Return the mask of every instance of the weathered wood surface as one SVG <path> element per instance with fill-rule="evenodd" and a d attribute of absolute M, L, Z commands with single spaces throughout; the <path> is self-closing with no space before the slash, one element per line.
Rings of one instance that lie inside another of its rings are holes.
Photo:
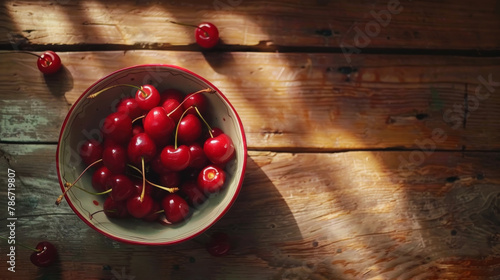
<path fill-rule="evenodd" d="M 0 43 L 18 46 L 29 44 L 49 45 L 106 44 L 132 45 L 138 47 L 170 47 L 190 45 L 197 49 L 192 35 L 193 28 L 168 24 L 166 20 L 197 24 L 201 21 L 211 21 L 219 27 L 224 44 L 243 46 L 255 46 L 265 49 L 271 46 L 300 46 L 334 48 L 354 48 L 356 52 L 374 48 L 469 50 L 485 51 L 500 49 L 500 22 L 498 1 L 490 0 L 478 2 L 468 1 L 400 1 L 396 0 L 378 1 L 328 1 L 324 0 L 310 1 L 285 0 L 273 1 L 223 0 L 192 1 L 188 3 L 173 1 L 90 1 L 62 0 L 41 1 L 4 1 L 0 7 L 0 24 L 9 36 L 0 36 Z"/>
<path fill-rule="evenodd" d="M 500 149 L 500 109 L 499 105 L 500 79 L 500 58 L 479 58 L 424 56 L 361 55 L 354 57 L 352 67 L 344 63 L 342 54 L 220 53 L 207 53 L 171 51 L 114 51 L 109 52 L 76 52 L 60 53 L 66 69 L 54 77 L 45 77 L 37 70 L 32 56 L 20 53 L 0 55 L 0 96 L 0 140 L 20 142 L 56 142 L 61 124 L 70 107 L 85 89 L 102 77 L 118 69 L 136 64 L 159 63 L 175 64 L 189 69 L 203 76 L 220 88 L 233 104 L 240 115 L 247 135 L 249 149 L 299 151 L 400 148 L 462 150 Z"/>
<path fill-rule="evenodd" d="M 204 249 L 205 235 L 179 245 L 163 247 L 146 247 L 126 245 L 111 241 L 89 228 L 75 216 L 65 202 L 58 207 L 53 204 L 59 192 L 54 164 L 55 145 L 0 145 L 0 168 L 3 172 L 8 168 L 16 169 L 17 189 L 17 241 L 31 244 L 46 239 L 56 244 L 61 254 L 59 264 L 47 269 L 36 269 L 29 263 L 28 252 L 19 247 L 17 251 L 17 271 L 14 278 L 2 268 L 0 279 L 112 279 L 124 274 L 142 279 L 157 275 L 165 275 L 165 279 L 485 279 L 499 276 L 499 230 L 498 209 L 500 194 L 499 153 L 483 153 L 437 152 L 430 154 L 420 164 L 407 165 L 400 158 L 411 158 L 411 152 L 298 153 L 250 152 L 248 169 L 240 196 L 230 212 L 207 232 L 226 231 L 234 238 L 234 248 L 228 256 L 221 258 L 211 257 Z M 6 191 L 3 187 L 0 192 L 0 205 L 6 205 Z M 0 176 L 0 183 L 6 186 L 5 176 Z M 0 262 L 5 263 L 6 255 L 1 253 Z M 0 217 L 5 223 L 5 215 L 3 211 Z"/>
<path fill-rule="evenodd" d="M 0 54 L 0 213 L 1 235 L 7 235 L 7 168 L 16 170 L 16 239 L 31 246 L 44 239 L 55 243 L 61 255 L 57 265 L 41 270 L 29 263 L 29 252 L 17 247 L 15 275 L 6 270 L 7 246 L 0 245 L 0 279 L 157 279 L 159 274 L 165 279 L 500 279 L 500 225 L 498 215 L 500 192 L 500 99 L 500 7 L 498 1 L 324 1 L 279 0 L 275 1 L 214 0 L 181 2 L 177 1 L 122 1 L 31 0 L 0 2 L 0 49 L 8 54 Z M 102 236 L 81 222 L 65 203 L 58 207 L 53 204 L 60 192 L 55 168 L 55 152 L 60 126 L 69 109 L 83 91 L 101 77 L 120 68 L 145 63 L 163 63 L 183 66 L 207 78 L 225 93 L 242 118 L 250 150 L 243 190 L 231 210 L 207 232 L 223 231 L 233 236 L 234 248 L 227 257 L 213 258 L 205 251 L 206 234 L 176 246 L 148 247 L 120 244 Z M 219 26 L 222 42 L 215 50 L 204 52 L 194 43 L 191 27 L 168 24 L 167 19 L 193 24 L 209 20 Z M 64 62 L 63 71 L 49 78 L 37 72 L 34 56 L 11 52 L 17 50 L 57 50 Z"/>

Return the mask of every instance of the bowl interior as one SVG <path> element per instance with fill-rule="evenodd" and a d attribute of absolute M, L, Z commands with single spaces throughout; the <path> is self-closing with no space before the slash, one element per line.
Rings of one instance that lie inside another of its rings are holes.
<path fill-rule="evenodd" d="M 177 243 L 195 236 L 207 229 L 220 218 L 229 208 L 236 198 L 242 183 L 246 161 L 246 143 L 242 125 L 238 115 L 228 101 L 217 88 L 201 77 L 177 66 L 161 65 L 146 65 L 131 67 L 117 71 L 100 80 L 88 89 L 73 106 L 66 118 L 61 131 L 57 153 L 58 173 L 62 189 L 64 182 L 73 182 L 86 167 L 78 153 L 79 147 L 88 139 L 102 140 L 99 130 L 105 118 L 122 98 L 135 95 L 136 89 L 121 86 L 110 89 L 91 99 L 86 98 L 91 94 L 110 86 L 124 84 L 130 84 L 139 86 L 143 84 L 153 84 L 160 92 L 169 88 L 175 88 L 186 94 L 207 88 L 213 88 L 217 93 L 205 94 L 209 101 L 209 115 L 204 116 L 211 126 L 219 127 L 232 138 L 236 151 L 235 159 L 228 164 L 226 168 L 227 175 L 226 186 L 221 192 L 213 195 L 197 209 L 193 209 L 193 215 L 186 221 L 177 225 L 164 226 L 158 223 L 150 223 L 131 218 L 122 220 L 110 220 L 103 213 L 97 214 L 90 218 L 91 213 L 101 210 L 106 196 L 97 196 L 89 194 L 75 188 L 68 192 L 67 197 L 68 204 L 83 221 L 96 230 L 109 237 L 122 242 L 138 244 L 153 245 Z M 77 185 L 90 191 L 94 191 L 91 182 L 92 172 L 87 172 L 82 178 Z"/>

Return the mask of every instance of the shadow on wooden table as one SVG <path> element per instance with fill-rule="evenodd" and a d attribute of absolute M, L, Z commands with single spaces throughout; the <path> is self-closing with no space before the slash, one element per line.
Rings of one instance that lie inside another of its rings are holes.
<path fill-rule="evenodd" d="M 234 254 L 254 254 L 264 259 L 270 257 L 274 253 L 270 251 L 277 247 L 271 242 L 282 242 L 302 239 L 301 233 L 296 221 L 285 199 L 260 166 L 250 157 L 248 157 L 247 168 L 243 185 L 237 200 L 227 214 L 208 231 L 224 231 L 234 237 Z"/>
<path fill-rule="evenodd" d="M 65 93 L 73 89 L 73 77 L 70 71 L 63 65 L 62 65 L 61 69 L 57 72 L 51 75 L 44 75 L 44 77 L 47 87 L 52 94 L 57 97 L 65 96 Z"/>

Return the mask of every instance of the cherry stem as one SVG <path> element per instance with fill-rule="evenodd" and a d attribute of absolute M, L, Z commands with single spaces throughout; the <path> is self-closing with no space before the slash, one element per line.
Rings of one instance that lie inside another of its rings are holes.
<path fill-rule="evenodd" d="M 41 252 L 43 250 L 38 249 L 25 245 L 21 243 L 16 242 L 16 244 L 24 248 L 37 252 Z M 2 239 L 6 241 L 8 241 L 8 239 L 2 236 L 0 236 L 0 239 Z"/>
<path fill-rule="evenodd" d="M 133 124 L 135 122 L 146 117 L 146 115 L 141 115 L 143 116 L 140 116 L 136 118 L 133 120 L 132 121 Z"/>
<path fill-rule="evenodd" d="M 194 106 L 190 106 L 183 112 L 176 126 L 176 129 L 174 139 L 174 149 L 177 149 L 178 147 L 178 141 L 177 143 L 178 135 L 178 131 L 180 124 L 181 123 L 183 118 L 190 109 L 194 108 Z"/>
<path fill-rule="evenodd" d="M 91 99 L 96 97 L 103 92 L 108 90 L 114 88 L 122 86 L 125 86 L 135 88 L 139 90 L 140 90 L 144 97 L 147 97 L 147 93 L 140 87 L 135 85 L 127 84 L 117 84 L 119 85 L 114 85 L 103 89 L 96 92 L 88 96 L 87 98 Z"/>
<path fill-rule="evenodd" d="M 205 32 L 205 36 L 209 36 L 209 33 L 203 28 L 196 25 L 183 23 L 178 22 L 169 20 L 167 20 L 167 22 L 183 26 L 193 27 L 199 29 L 203 30 Z"/>
<path fill-rule="evenodd" d="M 83 188 L 76 185 L 73 186 L 89 194 L 99 196 L 97 195 L 101 195 L 109 193 L 113 190 L 111 189 L 109 189 L 103 192 L 96 193 L 94 192 L 89 191 Z"/>
<path fill-rule="evenodd" d="M 57 198 L 55 205 L 59 205 L 66 194 L 80 179 L 87 170 L 96 164 L 102 161 L 102 159 L 100 159 L 87 166 L 84 170 L 73 183 L 69 184 L 71 183 L 66 182 L 64 186 L 68 188 Z"/>
<path fill-rule="evenodd" d="M 176 187 L 174 188 L 170 188 L 159 185 L 152 182 L 146 179 L 145 178 L 145 182 L 146 182 L 153 186 L 167 191 L 171 193 L 174 193 L 180 189 Z M 132 168 L 138 172 L 142 175 L 143 174 L 140 169 L 130 164 L 127 164 L 128 166 Z"/>
<path fill-rule="evenodd" d="M 23 53 L 28 54 L 35 56 L 39 58 L 43 58 L 39 55 L 35 54 L 36 53 L 26 51 L 14 50 L 15 51 L 1 52 L 0 53 L 1 54 L 9 54 L 13 52 L 19 53 Z M 47 59 L 43 59 L 46 61 L 47 61 Z"/>
<path fill-rule="evenodd" d="M 201 93 L 212 93 L 216 92 L 212 89 L 208 88 L 206 88 L 193 93 L 188 94 L 187 96 L 190 96 Z M 169 116 L 181 107 L 185 103 L 187 99 L 184 99 L 176 108 L 166 115 Z"/>
<path fill-rule="evenodd" d="M 212 132 L 212 128 L 211 127 L 202 115 L 196 106 L 194 106 L 194 108 L 201 119 L 205 124 L 207 126 L 209 134 L 210 134 L 211 138 L 213 138 L 214 137 Z"/>
<path fill-rule="evenodd" d="M 144 157 L 141 157 L 142 176 L 143 183 L 142 186 L 142 191 L 140 197 L 140 202 L 142 202 L 145 194 L 145 187 L 146 183 L 145 172 L 145 164 Z"/>

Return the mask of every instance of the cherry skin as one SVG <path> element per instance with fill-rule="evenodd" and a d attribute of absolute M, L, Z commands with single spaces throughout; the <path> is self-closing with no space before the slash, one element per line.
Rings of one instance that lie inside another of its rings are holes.
<path fill-rule="evenodd" d="M 80 148 L 80 153 L 79 153 L 81 158 L 86 165 L 89 165 L 94 162 L 98 160 L 102 157 L 103 150 L 102 146 L 98 141 L 94 140 L 87 140 Z"/>
<path fill-rule="evenodd" d="M 139 195 L 142 193 L 143 185 L 142 179 L 136 178 L 135 177 L 132 181 L 134 184 L 135 190 L 134 194 Z M 145 187 L 145 195 L 151 196 L 153 192 L 153 186 L 150 184 L 146 182 Z"/>
<path fill-rule="evenodd" d="M 145 163 L 151 161 L 155 157 L 156 153 L 156 145 L 154 141 L 150 138 L 148 134 L 144 133 L 140 133 L 133 136 L 129 143 L 127 150 L 129 160 L 133 164 L 140 165 L 143 159 Z"/>
<path fill-rule="evenodd" d="M 141 195 L 139 194 L 129 198 L 126 203 L 129 214 L 136 218 L 142 218 L 149 214 L 150 213 L 152 208 L 153 208 L 153 199 L 148 195 L 144 195 L 141 200 Z"/>
<path fill-rule="evenodd" d="M 144 132 L 144 130 L 143 126 L 138 124 L 134 124 L 132 128 L 132 134 L 133 136 Z"/>
<path fill-rule="evenodd" d="M 175 124 L 173 120 L 169 117 L 163 107 L 155 107 L 150 110 L 146 116 L 143 121 L 144 131 L 156 142 L 158 146 L 164 146 L 170 139 L 175 128 Z"/>
<path fill-rule="evenodd" d="M 230 137 L 226 134 L 223 133 L 215 137 L 210 138 L 205 141 L 203 149 L 208 159 L 212 162 L 216 164 L 224 164 L 228 162 L 235 157 L 235 148 L 233 143 Z"/>
<path fill-rule="evenodd" d="M 209 22 L 204 22 L 199 24 L 195 31 L 195 37 L 197 44 L 203 48 L 207 49 L 212 48 L 218 43 L 219 39 L 219 32 L 216 26 L 213 24 Z"/>
<path fill-rule="evenodd" d="M 201 136 L 202 132 L 202 125 L 200 119 L 196 115 L 192 114 L 186 114 L 182 119 L 178 125 L 178 129 L 177 134 L 178 139 L 181 143 L 190 144 L 194 142 Z"/>
<path fill-rule="evenodd" d="M 44 74 L 53 74 L 57 72 L 58 72 L 62 65 L 60 57 L 54 52 L 52 51 L 46 51 L 40 56 L 39 57 L 37 61 L 37 66 L 40 71 Z"/>
<path fill-rule="evenodd" d="M 132 135 L 132 121 L 130 117 L 126 114 L 122 112 L 116 112 L 112 113 L 105 118 L 103 125 L 101 129 L 105 138 L 109 138 L 113 141 L 120 144 L 128 142 Z"/>
<path fill-rule="evenodd" d="M 161 162 L 165 167 L 165 168 L 169 169 L 173 171 L 179 171 L 183 170 L 189 166 L 190 160 L 190 155 L 189 148 L 185 145 L 181 145 L 177 148 L 174 148 L 174 146 L 168 146 L 163 149 L 160 156 L 161 158 Z"/>
<path fill-rule="evenodd" d="M 37 251 L 33 252 L 30 256 L 30 261 L 35 265 L 39 267 L 47 267 L 51 265 L 56 261 L 58 254 L 57 255 L 57 250 L 53 244 L 49 242 L 45 241 L 43 241 L 38 243 L 36 247 Z"/>
<path fill-rule="evenodd" d="M 223 133 L 224 133 L 221 128 L 216 127 L 212 127 L 212 128 L 209 132 L 207 129 L 202 137 L 203 140 L 205 141 L 211 138 L 216 137 Z"/>
<path fill-rule="evenodd" d="M 113 175 L 113 174 L 106 166 L 102 166 L 94 172 L 92 178 L 91 182 L 94 189 L 99 192 L 103 192 L 111 188 L 110 185 L 110 180 Z"/>
<path fill-rule="evenodd" d="M 133 183 L 127 176 L 122 174 L 118 174 L 113 176 L 110 181 L 111 186 L 112 190 L 110 194 L 110 197 L 116 202 L 124 201 L 134 194 L 135 190 L 134 184 Z"/>
<path fill-rule="evenodd" d="M 216 137 L 223 133 L 222 129 L 221 129 L 217 127 L 212 127 L 212 128 L 211 132 L 213 137 Z"/>
<path fill-rule="evenodd" d="M 164 108 L 167 113 L 168 116 L 173 119 L 174 123 L 178 122 L 182 116 L 182 106 L 178 106 L 181 104 L 175 99 L 167 99 L 162 103 L 162 107 Z"/>
<path fill-rule="evenodd" d="M 196 208 L 203 204 L 207 199 L 207 198 L 204 194 L 198 187 L 195 181 L 190 180 L 183 183 L 180 189 L 180 192 L 186 200 L 190 205 Z"/>
<path fill-rule="evenodd" d="M 162 201 L 162 205 L 166 219 L 173 224 L 181 222 L 187 219 L 190 214 L 190 208 L 187 202 L 180 196 L 176 194 L 169 194 L 164 197 Z"/>
<path fill-rule="evenodd" d="M 161 185 L 168 188 L 172 188 L 179 187 L 181 180 L 180 174 L 178 172 L 170 171 L 172 172 L 167 172 L 162 174 L 161 173 L 159 177 L 160 183 Z"/>
<path fill-rule="evenodd" d="M 192 93 L 188 95 L 187 95 L 184 100 L 182 104 L 184 110 L 189 110 L 188 113 L 191 114 L 197 114 L 197 113 L 195 109 L 189 107 L 196 106 L 198 110 L 203 116 L 204 113 L 205 115 L 208 108 L 208 100 L 206 96 L 200 93 Z"/>
<path fill-rule="evenodd" d="M 103 205 L 103 210 L 105 214 L 108 218 L 115 218 L 120 219 L 127 218 L 129 215 L 126 205 L 124 201 L 120 202 L 118 202 L 114 201 L 112 197 L 108 196 L 105 201 Z"/>
<path fill-rule="evenodd" d="M 104 165 L 114 174 L 121 174 L 125 172 L 126 168 L 127 157 L 127 153 L 125 149 L 120 145 L 110 145 L 105 148 L 102 155 L 102 160 Z"/>
<path fill-rule="evenodd" d="M 215 193 L 219 191 L 223 188 L 225 181 L 226 175 L 223 169 L 218 166 L 214 165 L 209 165 L 202 170 L 199 174 L 197 180 L 197 185 L 203 192 L 207 194 L 211 194 Z"/>
<path fill-rule="evenodd" d="M 221 232 L 217 232 L 212 235 L 210 240 L 207 244 L 206 248 L 209 253 L 213 256 L 219 257 L 227 254 L 231 248 L 231 244 L 229 236 L 226 234 Z"/>
<path fill-rule="evenodd" d="M 170 170 L 163 165 L 161 161 L 161 154 L 159 154 L 155 156 L 155 157 L 150 163 L 150 165 L 152 169 L 155 173 L 160 175 L 166 173 L 171 172 L 171 170 Z"/>
<path fill-rule="evenodd" d="M 208 160 L 200 144 L 196 143 L 192 143 L 194 144 L 189 145 L 189 147 L 191 158 L 189 165 L 189 167 L 200 169 L 204 167 L 208 164 Z"/>
<path fill-rule="evenodd" d="M 156 201 L 153 201 L 153 205 L 151 210 L 150 211 L 147 215 L 143 217 L 143 221 L 144 220 L 148 222 L 153 222 L 158 220 L 160 216 L 159 210 L 160 212 L 162 209 L 160 205 L 161 204 Z"/>
<path fill-rule="evenodd" d="M 160 101 L 160 95 L 158 91 L 154 86 L 150 85 L 143 85 L 140 90 L 137 90 L 135 97 L 139 107 L 144 110 L 148 111 L 155 107 L 159 105 Z"/>
<path fill-rule="evenodd" d="M 164 102 L 169 99 L 173 99 L 180 103 L 184 98 L 184 94 L 180 91 L 176 89 L 167 89 L 160 94 L 161 98 L 161 103 L 165 103 Z"/>
<path fill-rule="evenodd" d="M 121 100 L 118 104 L 116 110 L 117 112 L 121 112 L 127 114 L 132 120 L 141 116 L 144 114 L 144 110 L 140 108 L 136 99 L 131 97 L 129 97 Z"/>

